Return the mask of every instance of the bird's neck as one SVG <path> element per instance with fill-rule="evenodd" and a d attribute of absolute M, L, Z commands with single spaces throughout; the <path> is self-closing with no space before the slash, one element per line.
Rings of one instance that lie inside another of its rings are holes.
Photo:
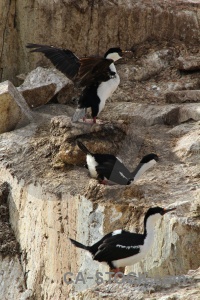
<path fill-rule="evenodd" d="M 152 161 L 150 161 L 147 163 L 140 163 L 132 173 L 134 180 L 135 181 L 139 179 L 144 173 L 156 163 L 153 159 Z"/>
<path fill-rule="evenodd" d="M 115 66 L 113 62 L 109 67 L 111 71 L 117 73 L 116 67 Z"/>
<path fill-rule="evenodd" d="M 147 218 L 149 219 L 145 220 L 144 221 L 144 232 L 143 234 L 145 238 L 149 238 L 150 236 L 150 238 L 154 236 L 154 232 L 155 226 L 157 221 L 159 220 L 160 216 L 153 215 Z"/>
<path fill-rule="evenodd" d="M 149 169 L 150 165 L 149 167 L 148 163 L 142 164 L 141 162 L 132 173 L 132 175 L 134 179 L 135 182 L 137 180 Z"/>
<path fill-rule="evenodd" d="M 134 181 L 138 180 L 146 170 L 145 165 L 146 164 L 139 164 L 132 173 L 132 174 Z"/>

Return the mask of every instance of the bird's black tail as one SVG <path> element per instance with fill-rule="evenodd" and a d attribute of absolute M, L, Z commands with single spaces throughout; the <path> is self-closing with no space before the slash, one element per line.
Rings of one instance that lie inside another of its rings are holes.
<path fill-rule="evenodd" d="M 92 154 L 86 147 L 82 142 L 78 141 L 77 140 L 77 144 L 80 149 L 86 154 Z"/>
<path fill-rule="evenodd" d="M 79 248 L 89 251 L 90 251 L 90 247 L 88 246 L 86 246 L 70 238 L 69 238 L 73 245 L 74 245 Z"/>

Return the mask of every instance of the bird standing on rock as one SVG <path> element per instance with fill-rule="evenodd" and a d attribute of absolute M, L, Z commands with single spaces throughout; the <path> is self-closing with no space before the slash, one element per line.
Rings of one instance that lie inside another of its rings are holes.
<path fill-rule="evenodd" d="M 98 242 L 91 246 L 86 246 L 70 238 L 70 240 L 76 247 L 81 248 L 88 251 L 92 254 L 94 260 L 101 262 L 106 262 L 112 270 L 114 268 L 115 273 L 119 272 L 119 268 L 135 264 L 136 263 L 143 259 L 150 250 L 153 244 L 154 236 L 154 229 L 156 222 L 162 218 L 162 216 L 168 212 L 175 210 L 177 208 L 165 209 L 158 207 L 153 207 L 148 210 L 145 215 L 144 220 L 144 230 L 143 234 L 134 233 L 120 229 L 107 234 Z"/>
<path fill-rule="evenodd" d="M 159 158 L 156 154 L 152 153 L 144 156 L 138 165 L 133 172 L 130 172 L 124 165 L 119 158 L 113 155 L 109 154 L 94 154 L 89 151 L 82 142 L 78 141 L 77 142 L 78 147 L 86 154 L 86 160 L 87 164 L 86 166 L 88 169 L 91 177 L 98 179 L 100 183 L 104 184 L 108 184 L 110 182 L 122 185 L 128 185 L 137 180 L 141 177 L 143 173 L 156 164 Z"/>
<path fill-rule="evenodd" d="M 80 86 L 85 87 L 78 101 L 78 107 L 72 119 L 73 122 L 77 122 L 81 117 L 86 122 L 86 112 L 87 108 L 91 107 L 93 123 L 96 123 L 96 119 L 99 113 L 103 110 L 106 101 L 113 93 L 117 88 L 120 82 L 120 79 L 115 67 L 114 62 L 120 59 L 126 53 L 132 51 L 123 51 L 119 48 L 111 48 L 105 53 L 104 57 L 85 57 L 79 58 L 71 51 L 67 49 L 56 48 L 56 47 L 38 44 L 28 44 L 26 48 L 34 49 L 30 52 L 41 52 L 53 63 L 55 67 Z"/>

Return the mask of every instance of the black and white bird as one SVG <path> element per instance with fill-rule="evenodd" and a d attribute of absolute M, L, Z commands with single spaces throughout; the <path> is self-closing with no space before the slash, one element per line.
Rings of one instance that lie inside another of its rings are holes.
<path fill-rule="evenodd" d="M 88 169 L 91 177 L 98 179 L 100 183 L 104 184 L 113 183 L 123 185 L 128 185 L 137 180 L 141 177 L 143 173 L 156 164 L 159 158 L 156 154 L 152 153 L 144 156 L 138 165 L 133 172 L 130 172 L 125 166 L 120 159 L 113 155 L 109 154 L 97 154 L 99 153 L 94 154 L 90 152 L 82 142 L 78 141 L 77 142 L 78 147 L 86 154 L 86 162 L 87 162 L 86 166 Z"/>
<path fill-rule="evenodd" d="M 91 107 L 93 122 L 96 123 L 96 118 L 103 109 L 106 101 L 113 93 L 117 88 L 120 82 L 120 79 L 115 67 L 114 62 L 120 59 L 126 53 L 132 51 L 123 51 L 119 48 L 111 48 L 105 53 L 104 57 L 85 57 L 79 58 L 71 51 L 67 49 L 58 48 L 51 46 L 36 44 L 28 44 L 26 48 L 34 49 L 30 52 L 41 52 L 53 63 L 55 67 L 80 86 L 85 87 L 78 101 L 78 107 L 72 119 L 73 122 L 77 122 L 81 117 L 85 121 L 86 112 L 87 108 Z"/>
<path fill-rule="evenodd" d="M 143 234 L 134 233 L 120 229 L 114 231 L 105 235 L 100 241 L 91 246 L 86 246 L 70 238 L 70 240 L 76 247 L 81 248 L 88 251 L 92 254 L 93 259 L 100 262 L 106 262 L 112 270 L 113 268 L 115 272 L 118 272 L 120 267 L 123 267 L 135 264 L 136 263 L 143 259 L 150 250 L 153 244 L 154 238 L 154 229 L 156 222 L 162 218 L 162 216 L 168 212 L 175 210 L 177 208 L 165 209 L 158 207 L 155 207 L 148 209 L 145 215 L 144 222 L 144 230 Z"/>

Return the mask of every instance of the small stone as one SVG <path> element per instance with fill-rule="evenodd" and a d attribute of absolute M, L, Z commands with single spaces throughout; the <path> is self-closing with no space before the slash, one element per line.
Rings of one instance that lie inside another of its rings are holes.
<path fill-rule="evenodd" d="M 140 61 L 140 65 L 135 67 L 133 72 L 129 79 L 133 78 L 133 79 L 137 81 L 141 81 L 146 80 L 160 73 L 163 69 L 167 67 L 170 62 L 171 57 L 172 53 L 171 53 L 170 49 L 162 49 L 162 50 L 151 53 L 144 58 Z"/>
<path fill-rule="evenodd" d="M 199 121 L 200 119 L 200 105 L 197 103 L 192 103 L 190 104 L 185 104 L 181 106 L 180 105 L 179 113 L 179 117 L 178 122 L 181 123 L 185 122 L 191 119 L 195 121 Z"/>
<path fill-rule="evenodd" d="M 174 150 L 178 156 L 182 157 L 193 154 L 194 155 L 198 155 L 200 151 L 200 138 L 199 131 L 200 130 L 196 129 L 180 138 Z"/>
<path fill-rule="evenodd" d="M 177 126 L 176 126 L 168 131 L 168 133 L 169 133 L 174 136 L 179 137 L 183 136 L 183 135 L 188 133 L 192 128 L 193 127 L 195 126 L 195 123 L 185 123 L 181 124 Z"/>
<path fill-rule="evenodd" d="M 72 165 L 76 165 L 83 164 L 85 161 L 85 157 L 84 153 L 77 149 L 79 147 L 73 147 L 75 148 L 70 147 L 70 149 L 65 150 L 67 151 L 61 150 L 58 154 L 57 159 L 58 159 L 65 163 L 65 164 Z"/>
<path fill-rule="evenodd" d="M 200 57 L 192 56 L 188 56 L 186 57 L 180 57 L 179 56 L 178 61 L 179 67 L 178 65 L 179 70 L 189 71 L 200 70 Z"/>
<path fill-rule="evenodd" d="M 194 102 L 200 102 L 200 90 L 184 90 L 182 91 L 174 91 L 166 93 L 165 98 L 167 103 L 177 103 Z"/>

